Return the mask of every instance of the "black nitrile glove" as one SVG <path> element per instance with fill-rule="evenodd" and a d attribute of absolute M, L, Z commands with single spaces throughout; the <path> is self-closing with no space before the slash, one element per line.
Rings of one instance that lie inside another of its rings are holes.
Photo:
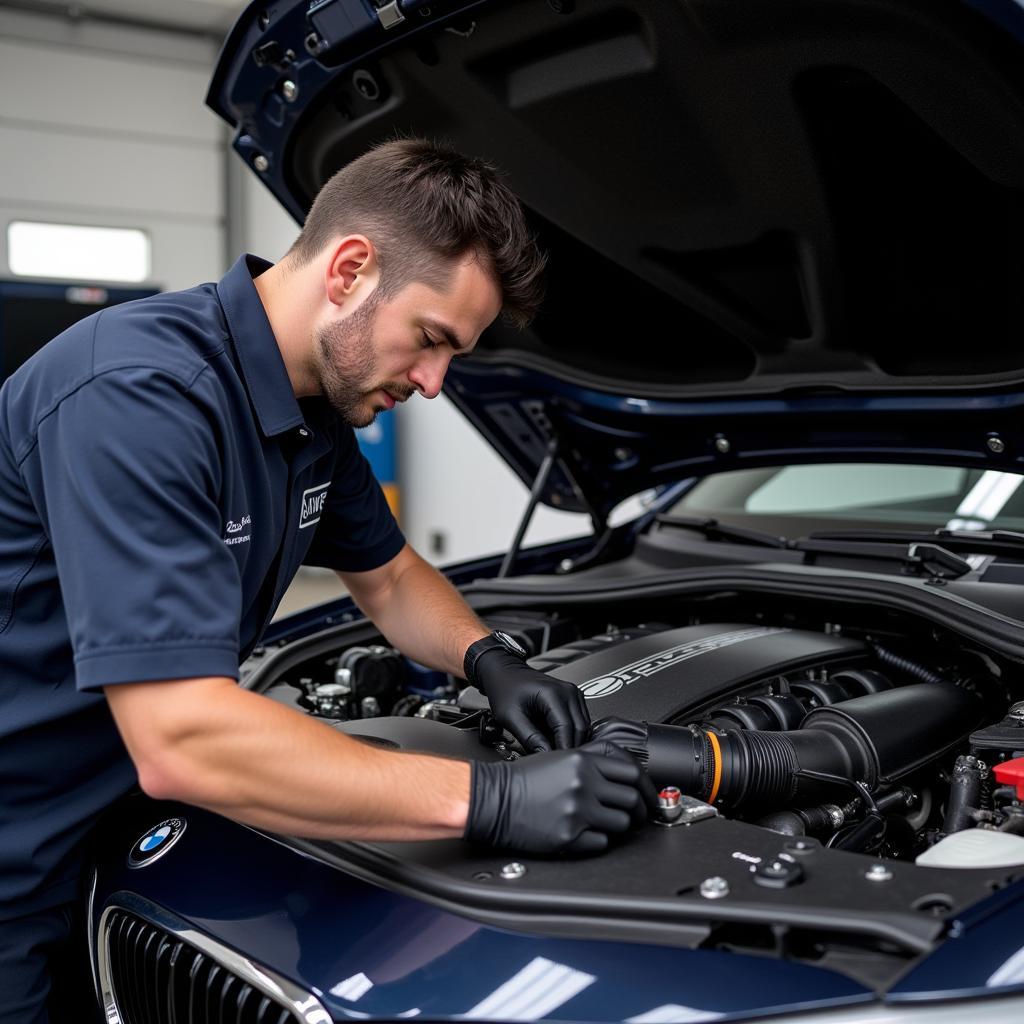
<path fill-rule="evenodd" d="M 595 722 L 590 732 L 593 739 L 605 741 L 613 744 L 636 759 L 657 786 L 670 785 L 684 786 L 694 773 L 692 732 L 686 728 L 608 717 Z"/>
<path fill-rule="evenodd" d="M 470 681 L 487 697 L 492 711 L 499 724 L 511 733 L 527 752 L 545 751 L 575 747 L 586 742 L 590 721 L 585 701 L 578 687 L 571 683 L 555 679 L 528 666 L 522 659 L 503 649 L 496 647 L 480 655 L 473 664 Z"/>
<path fill-rule="evenodd" d="M 608 846 L 610 834 L 622 833 L 645 822 L 647 810 L 658 803 L 653 787 L 634 760 L 610 743 L 595 740 L 575 750 L 550 752 L 510 761 L 472 763 L 470 808 L 464 838 L 492 846 L 533 853 L 567 852 L 584 854 L 601 852 Z"/>

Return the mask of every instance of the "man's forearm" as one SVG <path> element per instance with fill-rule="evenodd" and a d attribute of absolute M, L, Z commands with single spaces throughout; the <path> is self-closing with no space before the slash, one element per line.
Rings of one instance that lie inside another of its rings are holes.
<path fill-rule="evenodd" d="M 468 647 L 489 632 L 448 581 L 407 546 L 386 565 L 366 572 L 340 574 L 356 602 L 397 648 L 416 661 L 464 678 L 464 660 Z M 533 669 L 517 655 L 499 649 L 482 651 L 473 664 L 474 681 L 486 695 L 498 724 L 530 751 L 574 747 L 586 742 L 590 718 L 579 688 Z"/>
<path fill-rule="evenodd" d="M 195 804 L 259 828 L 311 838 L 404 840 L 455 837 L 463 833 L 469 804 L 470 767 L 467 762 L 381 750 L 349 738 L 312 719 L 268 699 L 240 689 L 230 679 L 197 679 L 106 687 L 107 698 L 139 773 L 141 785 L 150 796 Z"/>
<path fill-rule="evenodd" d="M 488 630 L 445 577 L 408 547 L 399 557 L 395 572 L 384 585 L 366 586 L 368 574 L 342 574 L 342 578 L 357 603 L 381 630 L 390 642 L 415 661 L 462 677 L 465 651 L 471 643 L 487 634 Z"/>

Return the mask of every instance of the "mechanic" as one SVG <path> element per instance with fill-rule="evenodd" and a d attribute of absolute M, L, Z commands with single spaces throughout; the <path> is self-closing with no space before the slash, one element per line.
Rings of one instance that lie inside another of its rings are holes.
<path fill-rule="evenodd" d="M 264 830 L 312 838 L 403 840 L 458 837 L 524 851 L 594 852 L 643 818 L 643 781 L 636 763 L 607 743 L 584 745 L 590 721 L 578 688 L 530 669 L 503 637 L 490 634 L 447 581 L 406 544 L 352 432 L 412 395 L 437 396 L 451 358 L 465 356 L 501 310 L 522 326 L 539 305 L 543 260 L 516 199 L 489 165 L 421 140 L 404 139 L 381 145 L 339 171 L 322 189 L 294 246 L 277 266 L 243 256 L 219 282 L 109 308 L 78 323 L 48 344 L 5 383 L 0 398 L 0 1022 L 83 1019 L 86 1008 L 72 978 L 54 973 L 71 934 L 87 834 L 98 813 L 137 784 L 151 797 L 195 804 Z M 331 567 L 388 641 L 419 662 L 468 679 L 483 689 L 499 722 L 536 756 L 493 764 L 379 750 L 237 685 L 239 662 L 253 650 L 300 563 Z"/>

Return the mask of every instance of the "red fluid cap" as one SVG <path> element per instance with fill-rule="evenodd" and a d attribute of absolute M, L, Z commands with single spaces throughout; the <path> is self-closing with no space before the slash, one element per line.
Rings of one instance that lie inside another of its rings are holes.
<path fill-rule="evenodd" d="M 681 797 L 681 792 L 678 787 L 673 786 L 669 786 L 661 789 L 658 795 L 659 801 L 659 805 L 663 807 L 675 807 L 680 803 Z"/>
<path fill-rule="evenodd" d="M 994 766 L 993 772 L 998 782 L 1002 785 L 1010 785 L 1015 787 L 1017 799 L 1024 800 L 1024 756 L 1000 763 Z"/>

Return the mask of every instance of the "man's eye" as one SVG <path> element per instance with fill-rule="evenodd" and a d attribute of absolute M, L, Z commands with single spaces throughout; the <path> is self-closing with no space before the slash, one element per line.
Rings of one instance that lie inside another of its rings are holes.
<path fill-rule="evenodd" d="M 433 349 L 438 347 L 438 345 L 426 332 L 422 332 L 422 347 L 426 349 Z"/>

